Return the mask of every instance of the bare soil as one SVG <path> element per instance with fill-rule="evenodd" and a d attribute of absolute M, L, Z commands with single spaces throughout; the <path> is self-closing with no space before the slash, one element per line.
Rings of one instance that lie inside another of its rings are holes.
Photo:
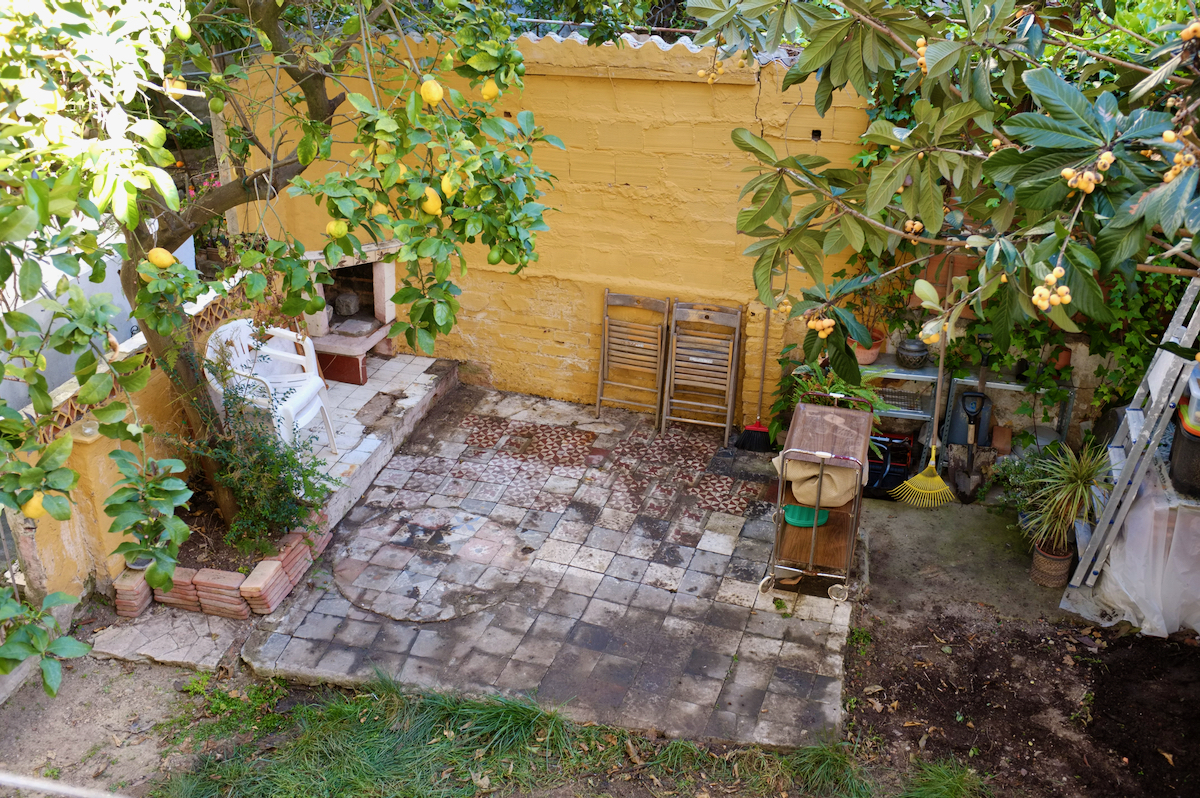
<path fill-rule="evenodd" d="M 245 554 L 224 541 L 229 526 L 220 515 L 211 489 L 204 477 L 196 476 L 188 483 L 193 492 L 188 508 L 179 511 L 177 515 L 188 524 L 192 534 L 180 549 L 178 565 L 195 569 L 207 568 L 247 573 L 263 555 L 257 554 Z"/>
<path fill-rule="evenodd" d="M 1006 537 L 1005 522 L 976 509 L 951 506 L 935 511 L 910 511 L 893 504 L 870 525 L 870 589 L 854 615 L 846 659 L 845 701 L 852 735 L 879 780 L 894 790 L 914 760 L 958 759 L 987 777 L 996 796 L 1118 796 L 1200 795 L 1200 647 L 1194 633 L 1178 634 L 1167 640 L 1142 637 L 1126 624 L 1102 630 L 1056 608 L 1062 591 L 1047 591 L 1028 582 L 1028 559 L 1017 538 Z"/>

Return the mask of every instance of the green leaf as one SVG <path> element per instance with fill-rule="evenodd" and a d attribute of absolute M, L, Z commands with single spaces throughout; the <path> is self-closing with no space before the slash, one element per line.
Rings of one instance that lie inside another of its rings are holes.
<path fill-rule="evenodd" d="M 767 164 L 774 166 L 778 160 L 774 151 L 766 141 L 743 128 L 736 128 L 731 135 L 732 142 L 741 150 L 751 153 Z"/>
<path fill-rule="evenodd" d="M 1052 306 L 1048 314 L 1049 318 L 1057 324 L 1060 328 L 1069 333 L 1076 333 L 1080 331 L 1079 327 L 1070 319 L 1063 305 Z"/>
<path fill-rule="evenodd" d="M 62 677 L 62 670 L 61 665 L 57 660 L 47 657 L 43 657 L 40 662 L 40 666 L 44 692 L 51 697 L 56 696 L 61 685 Z"/>
<path fill-rule="evenodd" d="M 124 419 L 128 412 L 128 408 L 124 403 L 118 402 L 114 402 L 104 406 L 92 409 L 92 414 L 103 424 L 115 423 Z"/>
<path fill-rule="evenodd" d="M 867 191 L 867 200 L 866 215 L 874 216 L 882 211 L 895 194 L 908 172 L 911 164 L 916 157 L 915 151 L 899 159 L 889 166 L 872 169 L 870 182 Z"/>
<path fill-rule="evenodd" d="M 825 65 L 833 58 L 854 21 L 854 18 L 845 18 L 826 24 L 820 25 L 809 31 L 809 43 L 804 49 L 795 66 L 798 72 L 810 73 Z"/>
<path fill-rule="evenodd" d="M 47 512 L 55 519 L 59 521 L 65 521 L 70 519 L 71 515 L 70 503 L 64 496 L 53 494 L 45 494 L 43 498 L 43 505 Z"/>
<path fill-rule="evenodd" d="M 958 54 L 965 47 L 965 42 L 941 40 L 933 42 L 928 45 L 925 54 L 927 74 L 925 80 L 930 81 L 953 68 L 958 60 Z"/>
<path fill-rule="evenodd" d="M 77 400 L 82 404 L 96 404 L 105 400 L 111 394 L 113 386 L 113 377 L 111 373 L 94 374 L 80 389 L 77 395 Z"/>
<path fill-rule="evenodd" d="M 826 342 L 826 350 L 829 355 L 830 364 L 834 371 L 843 379 L 852 385 L 861 385 L 861 374 L 856 357 L 846 341 L 845 336 L 840 326 L 835 326 Z"/>
<path fill-rule="evenodd" d="M 485 52 L 479 52 L 468 59 L 467 65 L 479 72 L 487 73 L 495 70 L 501 65 L 501 61 L 496 57 Z"/>
<path fill-rule="evenodd" d="M 22 299 L 29 300 L 37 296 L 42 286 L 43 277 L 40 265 L 34 259 L 26 259 L 22 263 L 19 275 L 18 289 Z"/>
<path fill-rule="evenodd" d="M 142 390 L 148 383 L 150 376 L 150 368 L 147 366 L 127 374 L 121 374 L 117 376 L 117 383 L 127 392 L 131 394 Z"/>
<path fill-rule="evenodd" d="M 1072 148 L 1099 147 L 1103 142 L 1097 137 L 1089 134 L 1085 131 L 1054 119 L 1035 113 L 1021 113 L 1010 118 L 1003 126 L 1006 134 L 1018 139 L 1025 144 L 1059 149 Z"/>
<path fill-rule="evenodd" d="M 1070 310 L 1080 312 L 1098 322 L 1105 323 L 1115 323 L 1116 318 L 1105 299 L 1104 295 L 1094 276 L 1088 260 L 1096 260 L 1094 253 L 1073 242 L 1068 245 L 1067 257 L 1073 267 L 1067 269 L 1063 282 L 1070 288 L 1071 300 Z"/>
<path fill-rule="evenodd" d="M 50 471 L 60 468 L 65 464 L 71 453 L 73 444 L 73 440 L 69 432 L 64 432 L 47 446 L 37 461 L 37 466 L 45 471 Z"/>
<path fill-rule="evenodd" d="M 1092 105 L 1080 91 L 1059 77 L 1049 67 L 1025 71 L 1021 77 L 1038 102 L 1055 120 L 1077 128 L 1085 128 L 1098 138 L 1101 134 L 1101 127 Z"/>
<path fill-rule="evenodd" d="M 78 597 L 72 595 L 64 592 L 59 591 L 50 594 L 45 597 L 42 603 L 42 610 L 48 610 L 60 606 L 74 605 L 79 603 Z"/>
<path fill-rule="evenodd" d="M 318 151 L 318 141 L 312 132 L 307 132 L 300 141 L 297 150 L 297 155 L 299 162 L 303 165 L 308 165 L 317 157 Z"/>
<path fill-rule="evenodd" d="M 915 281 L 913 289 L 917 297 L 925 303 L 929 303 L 940 307 L 940 299 L 936 288 L 930 283 L 922 278 Z"/>
<path fill-rule="evenodd" d="M 19 206 L 10 214 L 0 219 L 0 240 L 7 241 L 20 241 L 28 237 L 36 228 L 38 224 L 38 216 L 35 210 L 27 206 Z"/>

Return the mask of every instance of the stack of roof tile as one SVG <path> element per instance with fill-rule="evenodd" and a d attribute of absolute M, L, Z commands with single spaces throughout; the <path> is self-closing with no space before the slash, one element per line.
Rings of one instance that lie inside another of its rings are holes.
<path fill-rule="evenodd" d="M 254 613 L 266 615 L 272 613 L 292 591 L 293 585 L 283 565 L 277 560 L 262 560 L 240 586 L 240 593 Z"/>
<path fill-rule="evenodd" d="M 294 532 L 286 535 L 279 541 L 279 553 L 263 559 L 266 561 L 278 561 L 286 573 L 291 585 L 295 586 L 301 580 L 313 561 L 313 549 L 304 534 Z"/>
<path fill-rule="evenodd" d="M 209 569 L 201 569 L 192 579 L 203 613 L 229 618 L 244 619 L 250 617 L 250 608 L 247 602 L 241 597 L 240 588 L 246 577 L 239 573 Z"/>
<path fill-rule="evenodd" d="M 145 578 L 145 571 L 126 568 L 114 581 L 116 612 L 118 616 L 134 618 L 142 614 L 152 601 L 153 593 Z"/>
<path fill-rule="evenodd" d="M 195 569 L 183 567 L 176 567 L 173 578 L 173 588 L 167 592 L 160 589 L 154 589 L 155 600 L 166 605 L 190 611 L 201 612 L 201 607 L 198 595 L 193 580 L 197 573 Z"/>

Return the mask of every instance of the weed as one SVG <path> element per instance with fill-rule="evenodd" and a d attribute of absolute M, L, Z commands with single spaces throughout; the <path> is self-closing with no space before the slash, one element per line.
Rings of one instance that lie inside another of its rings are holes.
<path fill-rule="evenodd" d="M 43 770 L 43 777 L 48 779 L 57 780 L 61 777 L 61 769 L 56 767 L 51 767 Z"/>
<path fill-rule="evenodd" d="M 783 611 L 787 609 L 787 605 L 786 601 L 781 598 L 775 598 L 773 601 L 774 608 L 779 611 Z"/>
<path fill-rule="evenodd" d="M 177 775 L 154 791 L 156 798 L 280 797 L 327 798 L 346 795 L 385 795 L 397 798 L 468 796 L 493 792 L 507 793 L 554 787 L 573 779 L 632 770 L 661 788 L 687 794 L 717 787 L 756 796 L 803 790 L 815 794 L 866 798 L 870 793 L 850 748 L 835 743 L 787 755 L 751 747 L 708 746 L 687 740 L 657 741 L 615 727 L 575 724 L 557 713 L 528 701 L 503 698 L 469 699 L 453 694 L 414 694 L 383 676 L 358 695 L 332 694 L 317 704 L 296 706 L 290 738 L 266 753 L 247 743 L 222 758 L 200 756 L 193 772 Z M 217 728 L 234 737 L 254 724 L 263 729 L 264 718 L 248 719 L 228 707 L 229 694 L 206 685 L 205 707 L 210 713 L 227 712 L 212 723 L 186 730 L 191 735 L 218 736 Z"/>
<path fill-rule="evenodd" d="M 865 627 L 851 627 L 848 637 L 848 643 L 856 648 L 858 656 L 866 656 L 868 650 L 873 641 L 870 633 Z"/>
<path fill-rule="evenodd" d="M 852 696 L 847 699 L 845 703 L 845 707 L 848 712 L 854 712 L 858 707 L 860 702 L 858 697 Z"/>
<path fill-rule="evenodd" d="M 831 741 L 801 749 L 792 757 L 797 772 L 796 783 L 806 791 L 818 796 L 836 796 L 840 798 L 870 798 L 872 790 L 852 747 L 846 742 Z"/>
<path fill-rule="evenodd" d="M 210 674 L 198 674 L 183 688 L 183 692 L 204 698 L 203 715 L 214 720 L 206 723 L 192 724 L 189 717 L 177 718 L 167 726 L 174 729 L 176 743 L 186 736 L 197 742 L 213 738 L 224 739 L 248 733 L 255 739 L 280 730 L 289 722 L 287 717 L 273 712 L 274 705 L 288 692 L 281 681 L 276 680 L 248 685 L 242 692 L 236 689 L 226 690 L 210 684 Z"/>
<path fill-rule="evenodd" d="M 899 798 L 981 798 L 991 795 L 991 791 L 977 772 L 951 759 L 931 763 L 917 762 L 917 773 L 910 778 Z"/>

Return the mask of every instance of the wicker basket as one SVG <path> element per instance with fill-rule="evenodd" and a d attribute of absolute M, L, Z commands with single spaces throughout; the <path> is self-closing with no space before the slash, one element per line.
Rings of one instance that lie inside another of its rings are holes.
<path fill-rule="evenodd" d="M 1030 571 L 1030 577 L 1032 582 L 1045 587 L 1064 587 L 1068 584 L 1074 557 L 1073 553 L 1057 556 L 1048 554 L 1035 545 Z"/>

